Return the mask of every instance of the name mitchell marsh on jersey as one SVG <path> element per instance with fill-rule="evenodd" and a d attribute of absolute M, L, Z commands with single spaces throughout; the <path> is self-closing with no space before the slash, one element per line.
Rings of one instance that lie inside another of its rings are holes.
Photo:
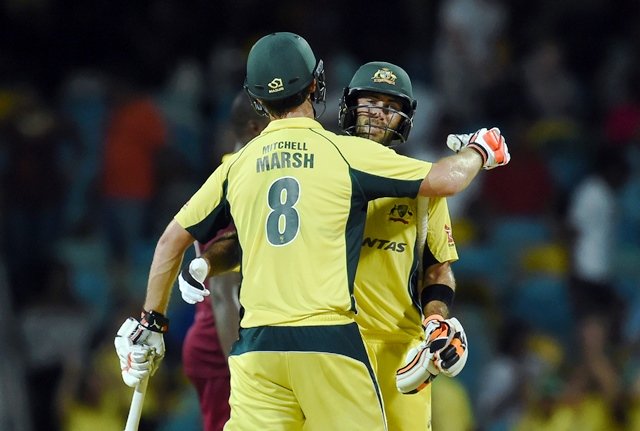
<path fill-rule="evenodd" d="M 262 172 L 274 169 L 291 168 L 314 168 L 314 153 L 302 153 L 308 151 L 306 142 L 280 141 L 263 146 L 263 157 L 256 159 L 256 172 Z M 292 151 L 279 151 L 281 150 L 294 150 Z"/>

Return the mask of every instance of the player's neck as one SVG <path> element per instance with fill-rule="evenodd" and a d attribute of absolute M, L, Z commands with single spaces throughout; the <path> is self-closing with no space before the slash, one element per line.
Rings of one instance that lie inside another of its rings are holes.
<path fill-rule="evenodd" d="M 315 115 L 312 103 L 308 98 L 304 103 L 295 108 L 281 116 L 277 117 L 271 117 L 271 120 L 277 119 L 296 118 L 305 117 L 313 119 L 315 118 Z"/>

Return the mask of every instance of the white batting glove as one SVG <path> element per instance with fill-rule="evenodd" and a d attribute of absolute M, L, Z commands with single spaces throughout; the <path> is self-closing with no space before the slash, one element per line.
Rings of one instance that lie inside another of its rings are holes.
<path fill-rule="evenodd" d="M 439 349 L 444 348 L 449 341 L 449 327 L 442 316 L 434 315 L 425 319 L 423 323 L 425 330 L 425 339 L 417 346 L 411 349 L 408 353 L 404 364 L 396 373 L 396 384 L 397 388 L 401 393 L 410 394 L 418 392 L 428 385 L 438 375 L 440 371 L 436 366 L 434 362 L 435 352 Z"/>
<path fill-rule="evenodd" d="M 449 330 L 447 338 L 449 340 L 445 347 L 434 352 L 433 362 L 439 371 L 443 374 L 449 377 L 455 377 L 461 372 L 465 365 L 468 357 L 468 347 L 466 334 L 460 322 L 455 318 L 451 318 L 443 321 L 449 325 Z"/>
<path fill-rule="evenodd" d="M 508 164 L 511 158 L 506 142 L 499 129 L 495 127 L 488 130 L 483 128 L 472 134 L 450 134 L 447 138 L 447 146 L 453 151 L 458 152 L 467 147 L 472 148 L 480 154 L 483 160 L 483 168 L 487 170 Z"/>
<path fill-rule="evenodd" d="M 140 321 L 130 317 L 121 325 L 114 340 L 115 349 L 119 358 L 123 381 L 130 387 L 135 387 L 145 378 L 155 373 L 165 354 L 165 347 L 162 333 L 168 330 L 168 320 L 159 313 L 145 313 Z"/>
<path fill-rule="evenodd" d="M 205 287 L 204 282 L 207 279 L 209 268 L 207 261 L 203 258 L 197 258 L 192 260 L 188 267 L 182 270 L 178 277 L 178 284 L 183 300 L 190 304 L 194 304 L 198 302 L 202 302 L 204 298 L 210 295 L 210 291 Z"/>
<path fill-rule="evenodd" d="M 430 351 L 427 340 L 410 349 L 405 358 L 405 363 L 396 373 L 396 386 L 398 391 L 404 394 L 413 394 L 418 392 L 428 386 L 437 376 L 439 372 L 433 361 L 434 354 Z"/>
<path fill-rule="evenodd" d="M 466 134 L 448 134 L 446 144 L 451 150 L 457 153 L 467 146 L 471 137 L 473 136 L 473 133 Z"/>

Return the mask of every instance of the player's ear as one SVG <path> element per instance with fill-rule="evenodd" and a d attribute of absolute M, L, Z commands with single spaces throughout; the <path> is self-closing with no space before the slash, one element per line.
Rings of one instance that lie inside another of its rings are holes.
<path fill-rule="evenodd" d="M 314 79 L 313 80 L 310 85 L 309 84 L 308 91 L 310 96 L 313 96 L 316 91 L 317 87 L 317 81 L 318 80 Z"/>

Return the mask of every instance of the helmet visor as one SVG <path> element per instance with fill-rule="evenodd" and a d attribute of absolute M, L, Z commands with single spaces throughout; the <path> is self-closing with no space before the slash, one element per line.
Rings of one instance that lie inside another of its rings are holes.
<path fill-rule="evenodd" d="M 370 139 L 386 146 L 393 146 L 405 142 L 406 138 L 401 132 L 403 125 L 407 122 L 411 123 L 411 118 L 405 113 L 398 109 L 388 106 L 383 106 L 367 103 L 361 103 L 345 108 L 349 110 L 348 115 L 356 120 L 352 124 L 345 129 L 346 133 L 360 137 Z"/>

